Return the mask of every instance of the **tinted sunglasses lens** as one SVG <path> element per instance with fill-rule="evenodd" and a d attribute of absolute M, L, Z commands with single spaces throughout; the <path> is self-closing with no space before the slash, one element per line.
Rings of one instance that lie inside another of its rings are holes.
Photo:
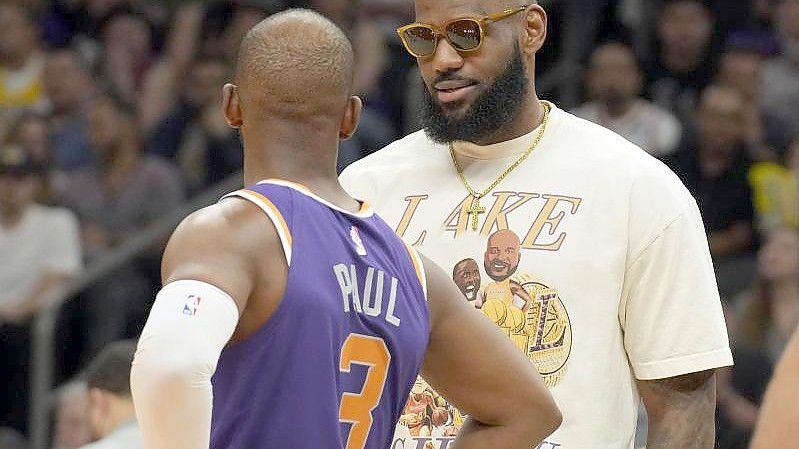
<path fill-rule="evenodd" d="M 436 37 L 433 30 L 427 27 L 421 26 L 414 26 L 403 31 L 402 36 L 403 39 L 410 51 L 416 56 L 427 56 L 434 53 L 436 45 Z"/>
<path fill-rule="evenodd" d="M 466 51 L 473 50 L 479 46 L 481 41 L 481 30 L 480 25 L 477 21 L 469 19 L 463 19 L 452 22 L 446 28 L 447 37 L 450 43 L 458 50 Z"/>

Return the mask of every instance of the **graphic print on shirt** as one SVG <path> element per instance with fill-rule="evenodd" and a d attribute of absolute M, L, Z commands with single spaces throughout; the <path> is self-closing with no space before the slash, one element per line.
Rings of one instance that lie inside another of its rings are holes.
<path fill-rule="evenodd" d="M 567 374 L 568 362 L 572 347 L 572 330 L 569 315 L 557 289 L 540 276 L 525 270 L 519 271 L 524 252 L 533 251 L 557 251 L 566 243 L 567 234 L 562 226 L 566 217 L 577 213 L 582 199 L 562 195 L 498 192 L 494 194 L 496 200 L 477 232 L 487 238 L 483 253 L 474 254 L 455 263 L 452 270 L 452 277 L 466 301 L 479 310 L 502 330 L 536 367 L 549 389 L 558 386 Z M 398 426 L 399 440 L 395 440 L 395 447 L 407 449 L 446 449 L 466 419 L 420 378 L 415 385 Z M 456 239 L 469 233 L 469 197 L 455 207 L 442 223 L 442 229 Z M 508 228 L 508 215 L 524 205 L 533 206 L 537 199 L 541 207 L 527 228 L 524 238 Z M 411 227 L 413 218 L 419 207 L 430 196 L 420 195 L 407 198 L 408 206 L 396 230 L 401 236 Z M 429 232 L 424 229 L 414 243 L 422 247 Z"/>

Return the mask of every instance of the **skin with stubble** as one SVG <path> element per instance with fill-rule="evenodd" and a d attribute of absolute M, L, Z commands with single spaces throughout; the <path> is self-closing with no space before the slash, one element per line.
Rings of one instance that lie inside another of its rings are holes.
<path fill-rule="evenodd" d="M 502 21 L 491 23 L 481 48 L 473 52 L 458 52 L 444 39 L 439 40 L 436 52 L 432 56 L 416 59 L 429 97 L 425 125 L 430 138 L 443 143 L 463 141 L 484 145 L 507 141 L 530 133 L 542 122 L 543 112 L 535 90 L 535 56 L 546 41 L 547 15 L 541 6 L 534 4 L 521 13 Z M 639 381 L 638 386 L 650 417 L 648 444 L 649 449 L 682 447 L 691 448 L 712 448 L 714 437 L 715 384 L 713 370 L 666 379 Z M 503 0 L 415 0 L 415 21 L 440 27 L 451 20 L 462 17 L 478 17 L 520 6 L 523 2 Z M 669 40 L 670 52 L 666 56 L 676 70 L 686 69 L 704 49 L 710 34 L 708 18 L 700 15 L 675 26 L 685 31 L 683 38 L 661 26 L 662 38 Z M 696 11 L 695 2 L 684 0 L 661 24 L 670 23 L 686 11 Z M 486 98 L 489 92 L 502 100 L 507 111 L 496 111 L 492 100 Z M 507 269 L 497 266 L 495 276 L 504 276 Z M 524 77 L 519 75 L 519 61 L 523 69 Z M 707 10 L 699 7 L 699 15 Z M 461 124 L 465 130 L 454 129 Z"/>

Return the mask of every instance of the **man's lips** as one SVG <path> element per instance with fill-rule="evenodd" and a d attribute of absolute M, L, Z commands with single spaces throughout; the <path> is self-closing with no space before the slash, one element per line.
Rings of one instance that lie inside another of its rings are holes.
<path fill-rule="evenodd" d="M 435 95 L 441 103 L 448 103 L 460 101 L 477 87 L 474 82 L 467 80 L 460 79 L 458 80 L 451 80 L 441 81 L 434 84 Z"/>

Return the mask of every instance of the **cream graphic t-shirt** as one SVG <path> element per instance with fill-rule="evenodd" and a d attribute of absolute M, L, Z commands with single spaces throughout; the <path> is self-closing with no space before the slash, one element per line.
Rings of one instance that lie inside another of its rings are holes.
<path fill-rule="evenodd" d="M 632 449 L 639 401 L 635 380 L 659 379 L 730 365 L 732 359 L 704 228 L 696 202 L 669 168 L 614 133 L 553 107 L 548 128 L 536 151 L 483 199 L 475 230 L 469 213 L 473 202 L 458 177 L 446 145 L 432 143 L 423 132 L 415 133 L 352 165 L 341 176 L 342 183 L 354 197 L 367 200 L 401 236 L 450 273 L 466 300 L 498 325 L 539 370 L 565 416 L 563 425 L 541 445 L 540 449 Z M 446 449 L 465 418 L 422 381 L 414 389 L 391 449 Z M 517 139 L 485 147 L 460 142 L 454 146 L 467 178 L 478 192 L 489 185 L 530 146 L 538 130 Z"/>

